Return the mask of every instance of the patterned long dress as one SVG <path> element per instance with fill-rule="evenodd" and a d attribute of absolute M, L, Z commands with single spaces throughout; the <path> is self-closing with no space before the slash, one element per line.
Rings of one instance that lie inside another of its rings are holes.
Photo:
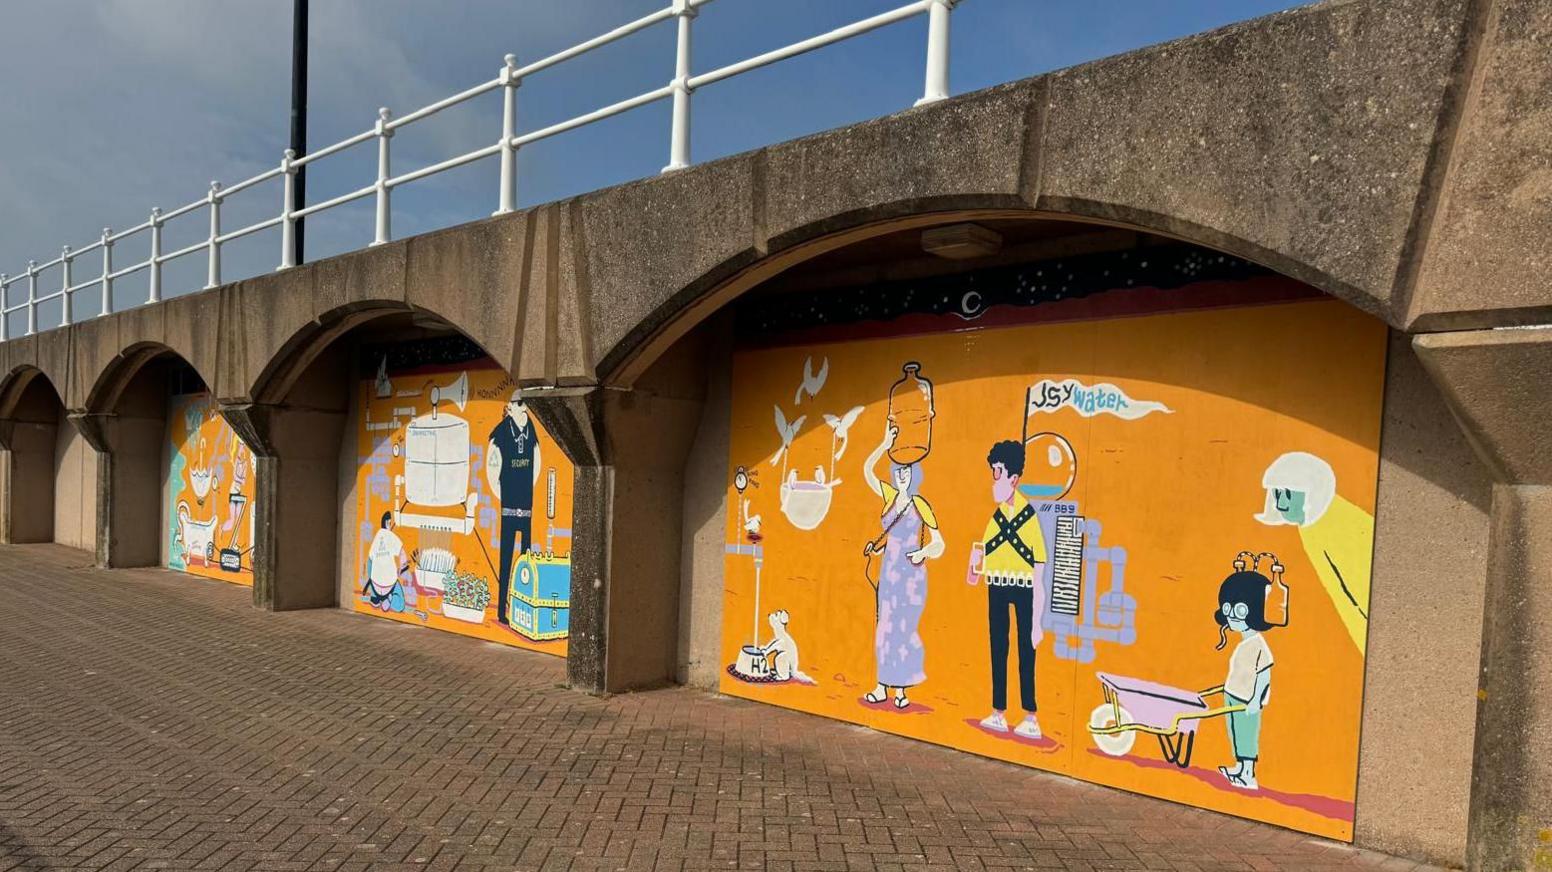
<path fill-rule="evenodd" d="M 927 593 L 926 564 L 912 564 L 906 555 L 920 547 L 923 520 L 915 500 L 911 498 L 898 522 L 894 520 L 897 510 L 892 500 L 885 506 L 880 525 L 889 529 L 877 591 L 877 617 L 875 639 L 877 682 L 887 687 L 910 687 L 925 682 L 923 642 L 918 631 L 918 625 L 924 610 Z"/>

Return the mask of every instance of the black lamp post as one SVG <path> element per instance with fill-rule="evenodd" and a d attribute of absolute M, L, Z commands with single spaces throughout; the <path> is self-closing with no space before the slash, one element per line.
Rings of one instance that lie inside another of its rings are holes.
<path fill-rule="evenodd" d="M 306 154 L 308 11 L 308 0 L 293 0 L 293 45 L 290 132 L 289 146 L 298 157 Z M 295 220 L 294 236 L 295 262 L 299 264 L 305 262 L 304 249 L 304 229 L 305 217 Z M 306 170 L 305 165 L 296 169 L 295 178 L 295 205 L 297 209 L 306 208 L 305 182 Z"/>

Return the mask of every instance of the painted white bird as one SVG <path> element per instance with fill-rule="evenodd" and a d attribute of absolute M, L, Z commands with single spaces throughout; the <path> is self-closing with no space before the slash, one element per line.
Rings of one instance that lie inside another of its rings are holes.
<path fill-rule="evenodd" d="M 745 499 L 743 503 L 742 515 L 744 516 L 744 531 L 751 542 L 758 542 L 762 537 L 760 531 L 763 517 L 759 514 L 749 515 L 750 501 Z"/>
<path fill-rule="evenodd" d="M 385 354 L 381 359 L 375 382 L 376 396 L 379 398 L 386 398 L 391 396 L 393 387 L 390 379 L 387 374 L 387 360 Z"/>
<path fill-rule="evenodd" d="M 831 427 L 835 438 L 839 444 L 835 454 L 835 459 L 840 459 L 844 454 L 848 441 L 849 428 L 853 425 L 864 410 L 864 406 L 856 406 L 840 417 L 826 413 L 823 417 L 827 425 Z"/>
<path fill-rule="evenodd" d="M 774 406 L 774 413 L 775 424 L 782 443 L 781 447 L 771 460 L 771 465 L 775 466 L 779 464 L 786 454 L 793 440 L 805 421 L 807 416 L 800 416 L 789 424 L 783 412 L 779 406 Z"/>
<path fill-rule="evenodd" d="M 812 356 L 805 359 L 803 380 L 798 389 L 794 401 L 795 405 L 800 404 L 805 393 L 812 398 L 822 389 L 827 379 L 829 367 L 828 358 L 824 358 L 817 374 L 812 370 Z"/>

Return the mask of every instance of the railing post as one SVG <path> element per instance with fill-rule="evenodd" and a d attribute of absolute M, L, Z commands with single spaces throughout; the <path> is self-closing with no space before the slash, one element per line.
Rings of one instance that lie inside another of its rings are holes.
<path fill-rule="evenodd" d="M 221 183 L 212 179 L 207 197 L 209 208 L 208 268 L 206 289 L 215 288 L 221 284 L 220 244 L 220 206 L 223 198 L 220 193 Z"/>
<path fill-rule="evenodd" d="M 161 301 L 161 229 L 162 221 L 160 207 L 153 207 L 150 214 L 149 225 L 151 252 L 148 268 L 149 272 L 149 280 L 148 303 L 155 303 Z"/>
<path fill-rule="evenodd" d="M 0 342 L 8 341 L 9 337 L 8 289 L 9 285 L 7 273 L 0 273 Z"/>
<path fill-rule="evenodd" d="M 36 282 L 37 268 L 35 260 L 29 260 L 27 268 L 28 286 L 27 329 L 26 335 L 33 335 L 36 331 L 36 307 L 37 303 Z"/>
<path fill-rule="evenodd" d="M 949 93 L 950 13 L 959 0 L 932 0 L 929 12 L 929 25 L 924 94 L 914 105 L 920 106 L 947 98 Z"/>
<path fill-rule="evenodd" d="M 376 227 L 373 245 L 383 244 L 391 240 L 390 190 L 387 181 L 391 177 L 390 166 L 390 142 L 393 132 L 387 125 L 391 115 L 390 109 L 384 107 L 379 109 L 379 117 L 375 127 L 375 132 L 378 143 L 378 173 L 376 185 Z"/>
<path fill-rule="evenodd" d="M 111 229 L 106 227 L 102 230 L 101 243 L 103 253 L 101 283 L 101 294 L 102 298 L 99 317 L 110 314 L 112 310 L 112 248 Z"/>
<path fill-rule="evenodd" d="M 61 263 L 61 270 L 62 282 L 61 289 L 62 313 L 60 326 L 70 326 L 72 319 L 71 286 L 72 282 L 72 263 L 73 259 L 70 246 L 62 246 Z"/>
<path fill-rule="evenodd" d="M 514 54 L 506 54 L 504 58 L 505 63 L 500 73 L 503 96 L 503 120 L 500 159 L 500 180 L 499 203 L 496 215 L 506 214 L 516 210 L 517 184 L 515 159 L 517 150 L 512 141 L 516 135 L 517 90 L 522 81 L 516 76 L 518 57 Z"/>
<path fill-rule="evenodd" d="M 284 151 L 281 165 L 283 192 L 281 235 L 282 252 L 280 264 L 276 270 L 284 270 L 296 266 L 295 225 L 296 220 L 293 215 L 295 208 L 295 188 L 297 170 L 293 165 L 296 155 L 294 150 L 288 148 Z"/>
<path fill-rule="evenodd" d="M 697 11 L 690 4 L 690 0 L 674 0 L 674 12 L 678 26 L 675 77 L 673 81 L 673 98 L 670 163 L 663 169 L 664 173 L 686 168 L 690 163 L 691 92 L 689 84 L 691 61 L 691 23 Z"/>

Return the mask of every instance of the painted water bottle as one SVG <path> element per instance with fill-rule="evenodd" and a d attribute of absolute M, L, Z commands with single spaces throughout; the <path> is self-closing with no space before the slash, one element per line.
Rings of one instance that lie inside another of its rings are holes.
<path fill-rule="evenodd" d="M 898 434 L 889 452 L 890 461 L 905 465 L 917 463 L 930 452 L 932 420 L 935 415 L 932 383 L 920 375 L 920 364 L 913 361 L 902 365 L 903 375 L 890 389 L 888 417 L 891 424 L 898 429 Z"/>

